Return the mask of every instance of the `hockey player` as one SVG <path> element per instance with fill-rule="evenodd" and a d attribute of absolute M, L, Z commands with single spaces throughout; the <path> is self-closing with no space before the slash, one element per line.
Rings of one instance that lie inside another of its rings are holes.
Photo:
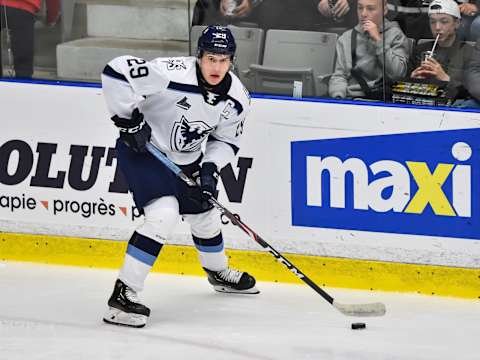
<path fill-rule="evenodd" d="M 247 273 L 229 268 L 222 236 L 220 214 L 208 201 L 209 197 L 216 194 L 218 171 L 233 160 L 238 151 L 244 123 L 250 107 L 249 94 L 236 76 L 230 71 L 236 48 L 234 37 L 228 28 L 209 25 L 198 40 L 197 57 L 158 58 L 150 62 L 131 56 L 121 56 L 111 61 L 105 68 L 102 75 L 103 92 L 112 120 L 121 134 L 116 145 L 118 164 L 125 176 L 137 208 L 143 211 L 144 223 L 134 232 L 129 241 L 123 265 L 108 303 L 109 308 L 103 319 L 108 323 L 138 327 L 144 327 L 151 310 L 139 301 L 137 293 L 143 289 L 144 281 L 155 261 L 164 243 L 170 236 L 181 215 L 190 224 L 193 241 L 198 251 L 201 264 L 215 290 L 222 292 L 256 294 L 255 279 Z M 147 152 L 145 145 L 150 140 L 170 159 L 182 168 L 185 173 L 196 179 L 200 186 L 196 188 L 189 188 L 167 168 Z"/>

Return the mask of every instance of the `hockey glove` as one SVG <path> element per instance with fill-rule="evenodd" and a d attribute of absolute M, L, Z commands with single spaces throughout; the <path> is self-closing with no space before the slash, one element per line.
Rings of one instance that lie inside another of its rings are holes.
<path fill-rule="evenodd" d="M 147 122 L 144 119 L 144 115 L 136 107 L 132 113 L 132 118 L 130 119 L 121 118 L 116 115 L 111 118 L 115 125 L 119 128 L 120 134 L 120 139 L 129 147 L 134 151 L 138 153 L 147 153 L 146 144 L 151 139 L 151 129 Z"/>
<path fill-rule="evenodd" d="M 211 206 L 208 200 L 212 197 L 217 198 L 218 192 L 216 189 L 218 180 L 218 176 L 217 167 L 214 163 L 210 162 L 204 162 L 200 170 L 200 178 L 201 200 L 201 205 L 203 209 L 207 209 Z"/>

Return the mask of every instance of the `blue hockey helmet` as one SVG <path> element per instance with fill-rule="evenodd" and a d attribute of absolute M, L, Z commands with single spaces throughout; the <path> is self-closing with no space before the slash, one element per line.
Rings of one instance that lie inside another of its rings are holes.
<path fill-rule="evenodd" d="M 210 25 L 203 30 L 202 34 L 198 40 L 197 49 L 197 56 L 201 57 L 205 51 L 206 52 L 218 54 L 224 54 L 229 55 L 233 59 L 236 49 L 236 45 L 235 40 L 229 28 L 222 26 L 218 26 Z"/>

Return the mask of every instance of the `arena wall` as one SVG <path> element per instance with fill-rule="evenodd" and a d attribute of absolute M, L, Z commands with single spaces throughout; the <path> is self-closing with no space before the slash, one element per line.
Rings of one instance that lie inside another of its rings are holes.
<path fill-rule="evenodd" d="M 334 101 L 253 97 L 251 115 L 245 125 L 238 161 L 222 171 L 220 202 L 237 214 L 274 247 L 283 253 L 321 285 L 423 293 L 480 298 L 480 114 L 475 112 Z M 0 82 L 2 128 L 0 135 L 0 257 L 4 260 L 39 261 L 64 264 L 115 268 L 120 266 L 125 242 L 133 230 L 142 220 L 116 167 L 114 147 L 116 131 L 108 116 L 99 85 Z M 276 263 L 242 232 L 230 224 L 224 226 L 224 238 L 234 263 L 249 268 L 263 280 L 296 281 L 293 276 Z M 187 225 L 181 222 L 161 258 L 154 270 L 200 275 Z"/>

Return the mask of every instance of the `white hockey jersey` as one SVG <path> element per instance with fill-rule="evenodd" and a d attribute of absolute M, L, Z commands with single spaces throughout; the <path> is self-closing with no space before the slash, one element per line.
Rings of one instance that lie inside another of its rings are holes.
<path fill-rule="evenodd" d="M 207 140 L 203 162 L 214 162 L 219 170 L 233 160 L 238 150 L 245 120 L 250 108 L 250 95 L 237 77 L 230 72 L 232 80 L 228 93 L 221 101 L 217 101 L 218 94 L 202 91 L 198 83 L 196 71 L 196 57 L 157 58 L 149 62 L 142 59 L 130 56 L 121 56 L 109 62 L 102 75 L 103 93 L 111 116 L 117 115 L 122 118 L 130 118 L 133 110 L 138 107 L 152 130 L 152 142 L 158 147 L 174 162 L 180 165 L 190 164 L 200 157 L 203 143 Z"/>

